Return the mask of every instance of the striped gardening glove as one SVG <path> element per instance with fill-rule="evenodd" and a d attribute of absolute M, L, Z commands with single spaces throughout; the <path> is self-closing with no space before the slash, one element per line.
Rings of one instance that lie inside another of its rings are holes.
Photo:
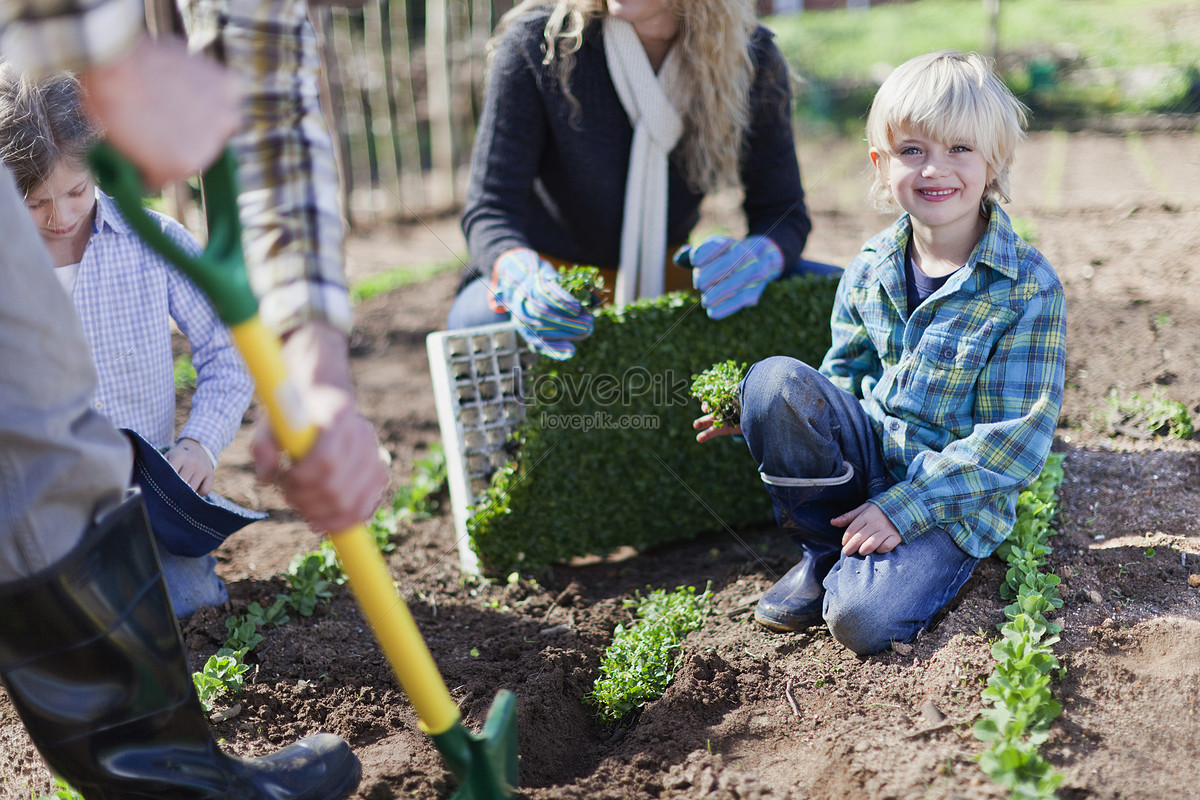
<path fill-rule="evenodd" d="M 701 294 L 701 303 L 711 319 L 722 319 L 743 308 L 757 304 L 767 283 L 778 278 L 783 272 L 783 258 L 779 249 L 768 237 L 752 236 L 740 241 L 724 236 L 712 236 L 697 246 L 685 246 L 674 255 L 674 262 L 680 266 L 693 269 L 693 285 Z"/>
<path fill-rule="evenodd" d="M 533 351 L 557 360 L 569 360 L 575 353 L 575 342 L 590 335 L 593 329 L 593 318 L 590 312 L 558 283 L 558 271 L 529 248 L 517 248 L 508 251 L 498 258 L 493 268 L 491 306 L 497 312 L 509 312 L 519 325 L 523 337 Z"/>

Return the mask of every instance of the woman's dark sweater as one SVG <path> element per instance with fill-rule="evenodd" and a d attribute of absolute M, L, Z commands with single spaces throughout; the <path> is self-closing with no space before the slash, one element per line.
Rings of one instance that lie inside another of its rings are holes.
<path fill-rule="evenodd" d="M 572 93 L 581 106 L 577 113 L 559 87 L 556 62 L 542 65 L 546 12 L 535 12 L 514 22 L 498 42 L 474 145 L 470 182 L 462 222 L 471 258 L 463 283 L 480 274 L 490 274 L 493 262 L 504 252 L 515 247 L 529 247 L 564 261 L 608 268 L 618 267 L 625 189 L 633 130 L 608 73 L 600 22 L 589 23 L 571 77 Z M 750 39 L 755 74 L 751 90 L 751 127 L 743 143 L 741 174 L 748 234 L 769 236 L 783 253 L 785 266 L 798 261 L 811 227 L 806 208 L 791 126 L 791 95 L 787 67 L 770 31 L 760 25 Z M 691 191 L 673 157 L 668 174 L 668 243 L 685 243 L 698 220 L 702 194 Z"/>

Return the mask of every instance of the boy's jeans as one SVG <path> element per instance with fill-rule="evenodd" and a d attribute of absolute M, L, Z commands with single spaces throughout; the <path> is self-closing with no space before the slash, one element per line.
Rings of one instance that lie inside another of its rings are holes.
<path fill-rule="evenodd" d="M 780 523 L 797 529 L 799 540 L 840 541 L 842 530 L 827 523 L 831 518 L 857 507 L 892 484 L 884 466 L 881 449 L 870 420 L 857 399 L 802 362 L 788 357 L 773 357 L 754 364 L 740 385 L 742 432 L 773 500 Z M 841 556 L 825 579 L 822 615 L 837 640 L 858 654 L 868 654 L 888 648 L 893 641 L 910 642 L 953 597 L 970 576 L 979 561 L 963 552 L 943 529 L 936 528 L 909 542 L 904 542 L 885 554 Z"/>

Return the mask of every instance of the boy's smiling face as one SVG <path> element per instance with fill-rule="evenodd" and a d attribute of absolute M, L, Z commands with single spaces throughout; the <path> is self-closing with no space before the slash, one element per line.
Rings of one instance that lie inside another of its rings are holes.
<path fill-rule="evenodd" d="M 929 234 L 939 239 L 963 237 L 977 240 L 987 222 L 980 213 L 982 199 L 991 175 L 986 158 L 969 142 L 943 142 L 917 131 L 904 130 L 899 132 L 893 144 L 894 155 L 871 150 L 871 158 L 898 204 L 911 216 L 914 226 L 925 228 Z"/>

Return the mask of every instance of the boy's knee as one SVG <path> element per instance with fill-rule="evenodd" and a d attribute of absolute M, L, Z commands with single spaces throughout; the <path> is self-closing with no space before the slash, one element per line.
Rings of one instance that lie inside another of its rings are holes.
<path fill-rule="evenodd" d="M 821 377 L 817 371 L 800 360 L 785 356 L 773 356 L 753 364 L 741 383 L 739 390 L 742 419 L 754 420 L 775 415 L 811 401 L 815 393 L 820 393 L 816 382 Z"/>
<path fill-rule="evenodd" d="M 856 602 L 852 599 L 843 600 L 828 592 L 824 612 L 824 619 L 833 637 L 841 644 L 859 655 L 868 655 L 888 649 L 894 641 L 906 641 L 912 637 L 903 632 L 904 624 L 894 619 L 876 603 Z"/>

